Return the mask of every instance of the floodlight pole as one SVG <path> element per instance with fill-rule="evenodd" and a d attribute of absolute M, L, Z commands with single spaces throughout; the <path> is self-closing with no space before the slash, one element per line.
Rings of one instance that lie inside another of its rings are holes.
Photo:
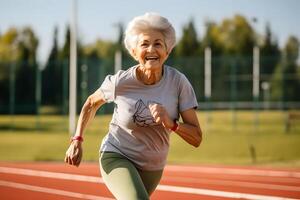
<path fill-rule="evenodd" d="M 211 97 L 211 49 L 210 47 L 206 47 L 205 50 L 205 86 L 204 91 L 206 100 L 209 101 Z"/>
<path fill-rule="evenodd" d="M 77 16 L 77 0 L 73 0 L 72 3 L 72 14 L 70 28 L 70 71 L 69 78 L 70 82 L 69 87 L 69 131 L 70 135 L 71 135 L 75 134 L 76 124 L 76 102 L 77 96 L 76 92 L 77 78 L 77 24 L 76 20 Z"/>
<path fill-rule="evenodd" d="M 114 63 L 114 70 L 116 74 L 119 70 L 122 70 L 122 54 L 120 50 L 118 50 L 115 52 Z"/>
<path fill-rule="evenodd" d="M 204 54 L 205 52 L 204 59 L 205 57 L 204 64 L 204 68 L 205 72 L 204 73 L 204 92 L 206 104 L 207 105 L 206 107 L 207 109 L 205 110 L 209 111 L 211 108 L 210 109 L 211 91 L 211 48 L 206 46 Z M 207 126 L 211 120 L 210 114 L 208 111 L 207 116 Z"/>
<path fill-rule="evenodd" d="M 257 102 L 259 97 L 259 73 L 260 69 L 259 64 L 259 58 L 260 54 L 259 47 L 255 46 L 253 49 L 253 97 L 255 102 Z"/>
<path fill-rule="evenodd" d="M 260 73 L 260 64 L 259 66 L 260 58 L 259 60 L 260 55 L 260 51 L 258 46 L 255 46 L 253 49 L 253 93 L 254 109 L 257 111 L 258 109 L 258 105 L 260 90 L 259 91 Z M 258 117 L 258 113 L 256 112 L 255 119 L 255 127 L 259 126 L 258 125 L 258 121 L 259 121 Z"/>

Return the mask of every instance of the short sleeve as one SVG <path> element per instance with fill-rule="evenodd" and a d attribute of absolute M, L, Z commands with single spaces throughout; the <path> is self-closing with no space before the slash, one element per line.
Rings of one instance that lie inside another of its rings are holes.
<path fill-rule="evenodd" d="M 106 102 L 108 102 L 109 103 L 114 101 L 115 100 L 115 96 L 116 80 L 116 75 L 107 75 L 102 84 L 100 87 L 100 89 L 104 95 Z"/>
<path fill-rule="evenodd" d="M 192 108 L 197 109 L 198 105 L 197 99 L 193 88 L 192 86 L 186 77 L 182 74 L 180 82 L 179 91 L 179 111 L 181 112 Z"/>

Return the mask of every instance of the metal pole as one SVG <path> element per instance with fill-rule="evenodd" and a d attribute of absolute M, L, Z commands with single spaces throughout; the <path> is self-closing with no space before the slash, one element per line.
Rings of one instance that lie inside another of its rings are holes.
<path fill-rule="evenodd" d="M 204 94 L 205 92 L 205 98 L 208 100 L 210 100 L 211 96 L 211 51 L 210 47 L 206 47 L 205 50 L 205 86 L 204 90 L 205 88 Z"/>
<path fill-rule="evenodd" d="M 119 70 L 123 69 L 122 68 L 122 54 L 120 50 L 117 50 L 115 53 L 115 60 L 114 58 L 115 63 L 114 68 L 116 74 Z"/>
<path fill-rule="evenodd" d="M 254 100 L 258 100 L 259 96 L 259 70 L 260 72 L 259 65 L 259 49 L 256 45 L 253 49 L 253 96 Z"/>
<path fill-rule="evenodd" d="M 260 62 L 259 58 L 260 54 L 259 49 L 256 45 L 253 49 L 253 94 L 254 110 L 256 111 L 255 114 L 255 118 L 254 123 L 255 121 L 254 127 L 255 125 L 255 131 L 258 126 L 259 121 L 258 116 L 258 108 L 259 92 L 260 94 L 259 87 L 259 82 L 260 76 L 259 78 L 260 69 L 259 62 Z"/>
<path fill-rule="evenodd" d="M 71 35 L 70 44 L 70 76 L 69 97 L 69 132 L 71 135 L 75 133 L 76 125 L 76 100 L 77 96 L 76 92 L 77 74 L 77 34 L 76 36 L 77 29 L 76 18 L 77 4 L 77 0 L 73 0 L 72 3 L 72 16 L 70 30 L 70 37 Z"/>
<path fill-rule="evenodd" d="M 205 54 L 204 58 L 205 58 L 204 64 L 205 66 L 204 71 L 205 69 L 204 76 L 204 91 L 207 108 L 207 111 L 211 110 L 210 109 L 211 91 L 211 49 L 210 47 L 206 47 L 205 50 Z M 209 111 L 207 114 L 207 126 L 210 126 L 208 125 L 211 120 L 211 117 Z"/>

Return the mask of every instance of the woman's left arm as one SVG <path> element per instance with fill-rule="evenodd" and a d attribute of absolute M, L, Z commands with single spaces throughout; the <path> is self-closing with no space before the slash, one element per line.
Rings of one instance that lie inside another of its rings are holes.
<path fill-rule="evenodd" d="M 188 143 L 196 147 L 198 147 L 200 144 L 202 140 L 202 132 L 198 120 L 195 109 L 192 108 L 187 110 L 180 113 L 181 116 L 183 120 L 183 124 L 178 122 L 178 126 L 175 132 Z M 161 123 L 165 128 L 170 129 L 175 125 L 173 120 L 170 117 L 168 113 L 164 107 L 162 105 L 158 104 L 153 104 L 148 106 L 152 115 L 156 123 Z"/>
<path fill-rule="evenodd" d="M 198 147 L 200 144 L 202 140 L 202 133 L 198 119 L 195 109 L 189 109 L 180 113 L 181 117 L 182 117 L 183 123 L 179 123 L 178 121 L 178 127 L 176 131 L 175 132 L 182 138 L 187 142 L 195 147 Z"/>

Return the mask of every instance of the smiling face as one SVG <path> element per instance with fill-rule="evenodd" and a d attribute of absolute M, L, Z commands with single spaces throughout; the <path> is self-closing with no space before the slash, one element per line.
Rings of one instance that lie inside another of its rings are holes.
<path fill-rule="evenodd" d="M 162 33 L 158 31 L 152 30 L 142 32 L 139 36 L 138 42 L 136 48 L 132 50 L 132 54 L 136 60 L 140 63 L 141 66 L 152 70 L 161 68 L 166 60 L 168 56 L 167 47 L 166 49 L 165 39 Z"/>

